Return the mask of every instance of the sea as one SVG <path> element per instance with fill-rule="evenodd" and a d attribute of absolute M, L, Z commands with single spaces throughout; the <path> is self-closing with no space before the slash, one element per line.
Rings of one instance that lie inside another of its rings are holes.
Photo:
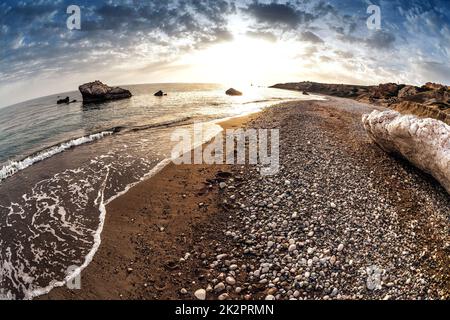
<path fill-rule="evenodd" d="M 66 283 L 78 275 L 92 260 L 101 243 L 101 235 L 107 211 L 107 204 L 124 194 L 138 183 L 152 176 L 170 163 L 171 151 L 176 142 L 171 139 L 172 133 L 179 128 L 190 128 L 195 123 L 204 123 L 204 142 L 211 139 L 223 129 L 216 123 L 222 119 L 239 116 L 259 111 L 271 105 L 287 101 L 321 99 L 315 96 L 306 96 L 299 92 L 253 86 L 245 88 L 243 96 L 232 97 L 225 94 L 226 88 L 218 84 L 146 84 L 142 85 L 122 86 L 132 92 L 133 98 L 104 103 L 84 105 L 79 91 L 69 92 L 40 98 L 0 109 L 0 299 L 32 299 Z M 67 97 L 79 101 L 71 104 L 57 105 L 56 100 Z M 155 97 L 154 93 L 161 90 L 168 94 L 164 97 Z"/>

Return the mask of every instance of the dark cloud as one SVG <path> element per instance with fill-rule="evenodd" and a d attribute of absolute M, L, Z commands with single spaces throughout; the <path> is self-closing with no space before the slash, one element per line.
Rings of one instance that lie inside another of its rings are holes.
<path fill-rule="evenodd" d="M 433 82 L 438 82 L 450 85 L 450 66 L 448 62 L 444 63 L 443 62 L 429 61 L 422 61 L 416 63 L 420 75 L 426 76 L 426 78 Z"/>
<path fill-rule="evenodd" d="M 367 40 L 365 40 L 366 44 L 371 48 L 382 49 L 387 49 L 392 48 L 393 45 L 396 39 L 394 35 L 392 33 L 384 31 L 377 31 L 372 34 Z"/>
<path fill-rule="evenodd" d="M 311 21 L 314 19 L 314 15 L 298 9 L 290 3 L 282 4 L 274 2 L 268 4 L 256 2 L 254 2 L 247 7 L 244 11 L 254 18 L 259 23 L 274 27 L 295 28 L 300 25 Z"/>
<path fill-rule="evenodd" d="M 318 36 L 312 32 L 310 31 L 304 31 L 306 32 L 302 32 L 301 36 L 301 40 L 306 41 L 317 44 L 323 43 L 324 41 Z"/>
<path fill-rule="evenodd" d="M 354 57 L 354 54 L 351 52 L 339 50 L 336 50 L 335 53 L 339 58 L 348 59 L 350 59 Z"/>

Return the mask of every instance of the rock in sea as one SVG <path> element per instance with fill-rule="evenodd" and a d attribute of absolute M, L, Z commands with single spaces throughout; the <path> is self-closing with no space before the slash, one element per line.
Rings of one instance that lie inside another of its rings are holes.
<path fill-rule="evenodd" d="M 162 91 L 161 90 L 159 91 L 158 92 L 154 94 L 154 96 L 159 97 L 167 96 L 167 94 L 166 94 Z"/>
<path fill-rule="evenodd" d="M 57 101 L 58 106 L 60 104 L 69 104 L 70 102 L 70 98 L 68 97 L 64 98 L 66 99 L 61 99 Z"/>
<path fill-rule="evenodd" d="M 94 81 L 96 82 L 87 83 L 80 86 L 79 89 L 83 97 L 83 103 L 95 103 L 108 101 L 113 100 L 124 99 L 132 97 L 131 91 L 117 87 L 110 87 L 106 85 L 99 81 Z"/>
<path fill-rule="evenodd" d="M 226 93 L 227 95 L 234 96 L 242 96 L 242 92 L 239 91 L 233 88 L 231 88 L 227 90 Z"/>

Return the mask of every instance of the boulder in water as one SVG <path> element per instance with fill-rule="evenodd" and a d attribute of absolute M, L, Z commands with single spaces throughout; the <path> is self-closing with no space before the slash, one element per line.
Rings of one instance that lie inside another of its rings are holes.
<path fill-rule="evenodd" d="M 110 87 L 97 80 L 97 81 L 89 83 L 84 84 L 79 87 L 79 89 L 83 97 L 83 103 L 96 103 L 108 101 L 113 100 L 124 99 L 132 97 L 131 91 L 117 87 Z"/>
<path fill-rule="evenodd" d="M 153 95 L 157 97 L 167 96 L 167 94 L 166 94 L 162 91 L 161 90 L 159 91 L 158 92 Z"/>
<path fill-rule="evenodd" d="M 232 96 L 242 96 L 242 92 L 239 91 L 233 88 L 231 88 L 227 90 L 226 93 L 227 95 Z"/>
<path fill-rule="evenodd" d="M 67 97 L 63 99 L 59 99 L 57 102 L 58 106 L 60 104 L 68 104 L 70 103 L 70 99 L 71 98 Z"/>

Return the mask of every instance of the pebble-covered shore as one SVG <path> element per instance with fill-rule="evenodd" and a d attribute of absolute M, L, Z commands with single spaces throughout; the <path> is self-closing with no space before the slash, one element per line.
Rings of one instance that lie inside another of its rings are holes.
<path fill-rule="evenodd" d="M 450 235 L 449 231 L 450 197 L 438 183 L 406 162 L 386 154 L 369 140 L 361 124 L 361 114 L 372 111 L 370 106 L 332 98 L 333 107 L 327 102 L 298 102 L 281 105 L 265 111 L 255 120 L 248 124 L 249 128 L 281 128 L 281 169 L 278 175 L 271 177 L 262 177 L 254 166 L 235 167 L 230 178 L 220 184 L 221 198 L 227 210 L 223 230 L 218 226 L 216 240 L 201 245 L 211 248 L 209 255 L 198 250 L 192 253 L 202 264 L 200 281 L 180 290 L 181 297 L 199 299 L 267 299 L 450 299 Z"/>

